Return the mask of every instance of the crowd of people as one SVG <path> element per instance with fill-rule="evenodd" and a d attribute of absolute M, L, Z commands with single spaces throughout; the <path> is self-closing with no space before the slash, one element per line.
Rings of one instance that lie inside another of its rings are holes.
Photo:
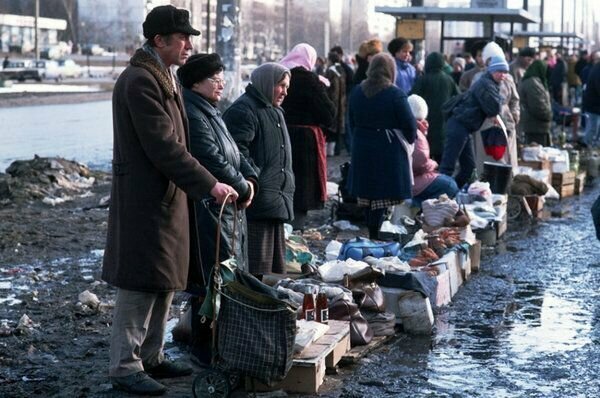
<path fill-rule="evenodd" d="M 109 375 L 114 388 L 136 394 L 161 395 L 167 390 L 156 378 L 189 375 L 192 369 L 168 359 L 163 353 L 165 327 L 174 292 L 185 290 L 192 296 L 192 355 L 198 362 L 210 363 L 209 326 L 198 317 L 214 264 L 235 257 L 237 266 L 258 278 L 271 273 L 285 273 L 285 222 L 302 231 L 309 211 L 322 208 L 327 199 L 327 158 L 345 149 L 352 157 L 347 188 L 365 210 L 369 235 L 376 238 L 387 208 L 410 199 L 414 206 L 443 194 L 453 198 L 487 156 L 516 166 L 517 141 L 551 144 L 552 101 L 564 107 L 569 96 L 582 99 L 588 117 L 585 144 L 598 146 L 600 118 L 600 52 L 593 55 L 594 67 L 571 57 L 567 64 L 558 54 L 550 53 L 545 60 L 531 48 L 524 48 L 510 65 L 503 50 L 495 43 L 478 42 L 463 56 L 446 57 L 438 52 L 429 53 L 423 63 L 413 63 L 413 44 L 401 37 L 390 40 L 385 53 L 382 41 L 374 39 L 363 42 L 355 55 L 356 67 L 346 59 L 342 47 L 334 46 L 324 59 L 307 43 L 299 43 L 277 63 L 265 63 L 254 69 L 244 93 L 222 114 L 218 107 L 226 84 L 224 63 L 218 54 L 192 54 L 191 36 L 201 34 L 190 25 L 188 11 L 170 6 L 158 6 L 148 14 L 142 28 L 147 42 L 136 52 L 115 85 L 113 96 L 114 140 L 113 177 L 107 241 L 102 278 L 117 288 L 111 340 Z M 502 127 L 507 149 L 501 154 L 477 148 L 487 144 L 477 133 L 485 123 Z"/>

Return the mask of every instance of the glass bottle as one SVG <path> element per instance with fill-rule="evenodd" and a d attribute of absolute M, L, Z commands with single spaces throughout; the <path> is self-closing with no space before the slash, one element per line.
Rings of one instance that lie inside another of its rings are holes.
<path fill-rule="evenodd" d="M 328 310 L 328 303 L 327 296 L 324 292 L 320 292 L 317 294 L 316 307 L 316 321 L 327 325 L 329 317 Z"/>
<path fill-rule="evenodd" d="M 303 318 L 307 321 L 315 321 L 316 317 L 315 298 L 314 300 L 313 287 L 309 285 L 305 294 L 304 295 L 302 311 Z"/>

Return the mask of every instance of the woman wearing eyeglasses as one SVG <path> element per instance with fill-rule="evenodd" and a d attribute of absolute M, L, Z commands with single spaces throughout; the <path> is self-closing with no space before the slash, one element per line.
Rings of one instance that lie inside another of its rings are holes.
<path fill-rule="evenodd" d="M 219 262 L 235 257 L 239 268 L 247 270 L 247 230 L 245 210 L 251 203 L 257 190 L 258 178 L 256 172 L 238 148 L 227 128 L 216 105 L 220 100 L 225 86 L 224 67 L 219 54 L 193 54 L 177 73 L 183 88 L 183 96 L 189 124 L 191 151 L 194 157 L 220 181 L 230 185 L 239 195 L 237 202 L 237 220 L 233 220 L 235 216 L 233 205 L 226 207 L 221 220 L 221 229 Z M 220 207 L 212 198 L 208 197 L 200 202 L 196 202 L 196 221 L 202 264 L 202 269 L 193 281 L 198 285 L 188 290 L 193 294 L 204 296 L 210 270 L 215 262 L 215 241 Z M 206 341 L 196 341 L 192 351 L 196 358 L 205 363 L 210 359 L 205 346 Z M 193 338 L 204 340 L 197 329 L 202 327 L 193 323 Z M 193 300 L 192 312 L 196 314 L 197 300 Z M 232 241 L 234 225 L 236 221 L 235 242 Z"/>

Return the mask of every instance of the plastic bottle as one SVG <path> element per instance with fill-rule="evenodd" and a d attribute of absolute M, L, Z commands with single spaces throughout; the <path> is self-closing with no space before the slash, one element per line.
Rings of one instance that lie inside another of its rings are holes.
<path fill-rule="evenodd" d="M 328 323 L 329 316 L 328 311 L 328 303 L 327 296 L 324 292 L 320 292 L 317 294 L 316 307 L 316 321 L 324 324 Z"/>
<path fill-rule="evenodd" d="M 308 285 L 307 291 L 304 295 L 302 311 L 303 318 L 307 321 L 316 321 L 316 309 L 314 296 L 313 291 L 313 287 Z"/>

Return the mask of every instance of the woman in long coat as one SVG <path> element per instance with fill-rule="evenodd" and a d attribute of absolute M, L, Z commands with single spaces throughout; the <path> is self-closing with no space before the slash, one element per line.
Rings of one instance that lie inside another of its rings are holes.
<path fill-rule="evenodd" d="M 417 79 L 412 89 L 412 93 L 420 96 L 426 101 L 429 111 L 427 118 L 429 126 L 427 137 L 430 149 L 431 158 L 438 162 L 441 161 L 443 151 L 445 136 L 444 129 L 445 125 L 441 109 L 443 104 L 449 99 L 459 93 L 458 86 L 448 74 L 443 71 L 444 61 L 442 54 L 434 52 L 427 56 L 425 63 L 425 74 Z"/>
<path fill-rule="evenodd" d="M 405 144 L 412 144 L 416 137 L 416 122 L 408 103 L 406 94 L 394 85 L 396 70 L 395 60 L 388 54 L 380 53 L 372 57 L 367 74 L 367 79 L 353 89 L 350 99 L 350 125 L 355 143 L 352 148 L 351 166 L 349 178 L 349 189 L 352 195 L 358 198 L 360 204 L 367 208 L 367 221 L 370 237 L 376 238 L 387 207 L 411 198 L 412 181 L 412 172 Z"/>
<path fill-rule="evenodd" d="M 521 127 L 524 133 L 526 143 L 531 143 L 535 142 L 544 146 L 548 146 L 552 143 L 550 134 L 552 118 L 552 112 L 550 94 L 548 89 L 547 76 L 547 66 L 542 60 L 535 60 L 527 69 L 519 87 L 521 111 Z"/>
<path fill-rule="evenodd" d="M 296 190 L 294 197 L 294 229 L 303 229 L 308 210 L 322 209 L 327 198 L 326 186 L 327 178 L 327 172 L 325 146 L 325 136 L 320 126 L 330 126 L 334 121 L 336 113 L 335 105 L 328 97 L 325 86 L 316 74 L 312 72 L 317 57 L 315 49 L 308 44 L 302 43 L 295 46 L 279 63 L 291 70 L 290 90 L 282 105 L 285 112 L 285 119 L 290 136 L 292 148 L 293 169 L 295 178 Z"/>
<path fill-rule="evenodd" d="M 225 82 L 223 74 L 224 66 L 219 55 L 214 54 L 198 54 L 191 56 L 185 64 L 178 69 L 178 77 L 183 87 L 183 96 L 190 129 L 190 147 L 192 155 L 217 178 L 231 186 L 238 193 L 237 210 L 231 205 L 225 207 L 221 220 L 219 255 L 219 262 L 235 257 L 239 268 L 247 270 L 247 233 L 245 209 L 251 203 L 258 188 L 258 179 L 257 174 L 245 157 L 241 153 L 226 127 L 216 106 L 221 97 Z M 200 302 L 196 297 L 205 297 L 210 271 L 215 263 L 216 245 L 216 235 L 219 222 L 219 212 L 221 207 L 209 196 L 196 204 L 196 223 L 202 263 L 202 280 L 192 281 L 196 283 L 188 288 L 188 292 L 192 294 L 192 357 L 208 364 L 210 357 L 209 339 L 210 331 L 206 325 L 201 324 L 198 312 Z"/>
<path fill-rule="evenodd" d="M 239 268 L 247 270 L 247 253 L 245 208 L 250 204 L 258 187 L 257 183 L 258 179 L 256 172 L 246 158 L 239 150 L 227 128 L 216 105 L 221 98 L 225 83 L 223 74 L 224 66 L 219 55 L 214 54 L 197 54 L 190 57 L 185 65 L 179 68 L 178 77 L 183 86 L 183 96 L 190 127 L 190 141 L 192 154 L 217 178 L 233 187 L 239 195 L 238 202 L 237 220 L 234 220 L 235 210 L 233 206 L 226 206 L 222 217 L 219 262 L 235 256 Z M 216 236 L 220 206 L 208 197 L 204 200 L 196 203 L 197 218 L 203 273 L 206 279 L 215 262 Z M 238 221 L 234 237 L 234 221 Z"/>
<path fill-rule="evenodd" d="M 247 211 L 248 226 L 249 264 L 251 273 L 258 276 L 270 273 L 285 273 L 285 240 L 283 224 L 293 219 L 294 176 L 292 170 L 292 158 L 290 141 L 282 111 L 280 106 L 287 93 L 291 74 L 288 69 L 276 63 L 265 63 L 254 70 L 250 76 L 251 83 L 245 88 L 245 93 L 232 104 L 223 115 L 224 121 L 241 151 L 249 160 L 257 171 L 260 190 Z"/>

